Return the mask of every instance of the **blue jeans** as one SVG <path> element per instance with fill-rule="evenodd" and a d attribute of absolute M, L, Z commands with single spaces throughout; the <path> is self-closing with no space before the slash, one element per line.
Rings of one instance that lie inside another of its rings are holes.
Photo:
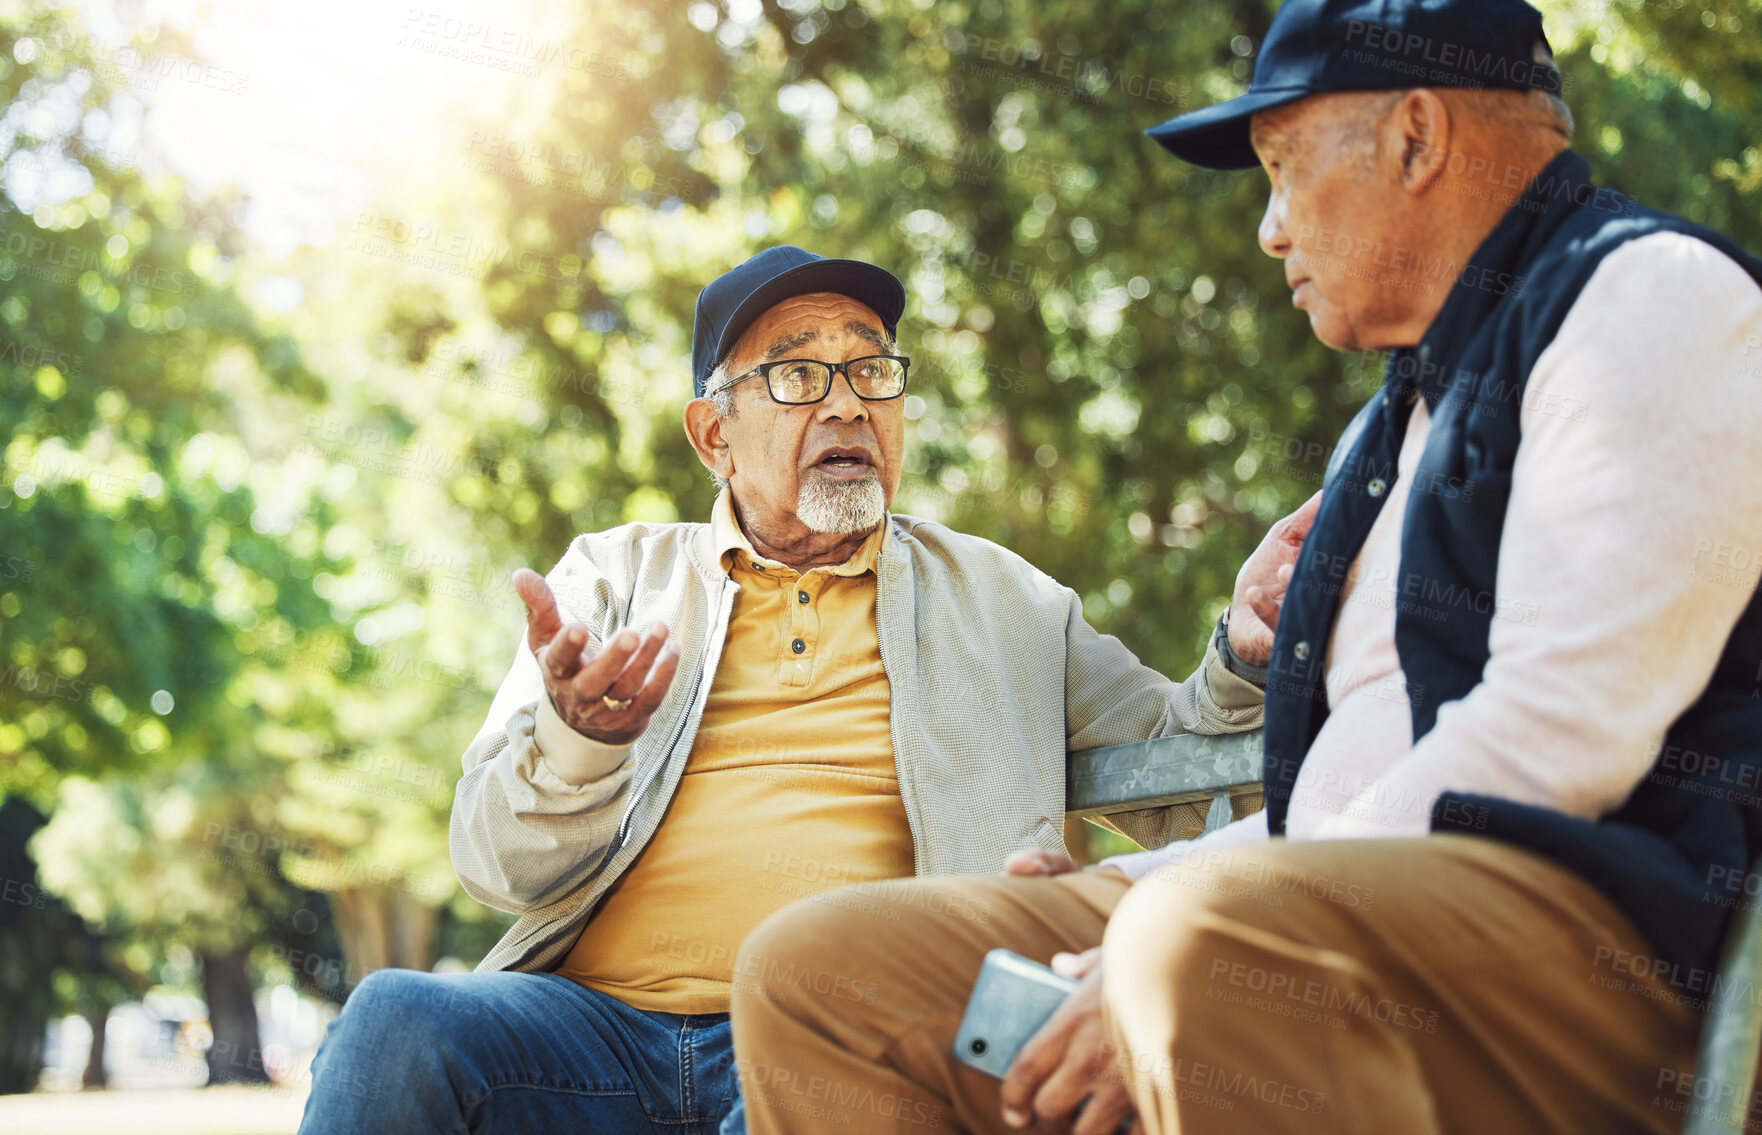
<path fill-rule="evenodd" d="M 330 1026 L 312 1065 L 313 1085 L 300 1130 L 303 1135 L 327 1135 L 489 1132 L 578 1132 L 584 1135 L 666 1132 L 670 1135 L 740 1135 L 743 1131 L 728 1014 L 687 1016 L 641 1011 L 554 974 L 501 973 L 442 975 L 395 969 L 373 972 L 355 989 L 338 1018 Z"/>

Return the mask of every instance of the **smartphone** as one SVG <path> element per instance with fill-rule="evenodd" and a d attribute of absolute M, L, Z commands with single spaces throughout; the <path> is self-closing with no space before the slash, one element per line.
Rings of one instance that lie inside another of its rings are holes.
<path fill-rule="evenodd" d="M 1002 1079 L 1018 1053 L 1079 983 L 1057 974 L 1048 967 L 1008 950 L 995 948 L 986 955 L 953 1044 L 956 1060 Z"/>

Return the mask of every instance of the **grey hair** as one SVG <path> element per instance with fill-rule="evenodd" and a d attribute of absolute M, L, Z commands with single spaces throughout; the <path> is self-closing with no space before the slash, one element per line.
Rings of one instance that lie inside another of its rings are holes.
<path fill-rule="evenodd" d="M 1524 90 L 1447 88 L 1466 111 L 1488 125 L 1501 130 L 1519 131 L 1540 128 L 1552 130 L 1570 144 L 1575 125 L 1571 110 L 1558 94 L 1537 87 Z M 1408 92 L 1362 92 L 1353 113 L 1341 117 L 1341 147 L 1359 156 L 1367 172 L 1374 162 L 1377 126 Z M 1545 44 L 1538 42 L 1533 49 L 1533 62 L 1555 68 L 1555 60 Z"/>
<path fill-rule="evenodd" d="M 733 419 L 736 415 L 733 389 L 718 389 L 730 378 L 730 368 L 728 360 L 724 359 L 709 375 L 705 385 L 706 397 L 712 404 L 718 416 L 724 420 Z M 709 474 L 718 491 L 727 491 L 729 480 L 709 469 Z"/>
<path fill-rule="evenodd" d="M 1458 92 L 1464 106 L 1484 123 L 1503 132 L 1524 132 L 1537 129 L 1551 130 L 1569 144 L 1575 128 L 1572 112 L 1559 94 L 1539 87 L 1523 90 L 1465 90 Z M 1533 50 L 1533 62 L 1555 69 L 1554 57 L 1545 45 L 1538 41 Z"/>
<path fill-rule="evenodd" d="M 1532 92 L 1549 122 L 1570 143 L 1575 127 L 1574 117 L 1569 107 L 1559 94 L 1537 88 Z M 1544 42 L 1538 41 L 1534 46 L 1532 55 L 1534 62 L 1547 66 L 1559 73 L 1553 55 Z M 1561 86 L 1564 91 L 1565 82 L 1563 76 Z"/>

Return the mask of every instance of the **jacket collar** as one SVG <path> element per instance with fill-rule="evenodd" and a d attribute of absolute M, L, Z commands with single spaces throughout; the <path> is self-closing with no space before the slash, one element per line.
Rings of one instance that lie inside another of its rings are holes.
<path fill-rule="evenodd" d="M 724 488 L 713 505 L 709 524 L 700 525 L 689 545 L 694 563 L 705 575 L 725 577 L 738 559 L 760 569 L 795 570 L 757 555 L 739 524 L 730 491 Z M 888 540 L 888 531 L 894 524 L 890 512 L 845 564 L 829 567 L 832 575 L 855 576 L 871 571 L 879 572 L 883 563 L 891 563 L 894 557 L 888 554 L 894 541 Z"/>

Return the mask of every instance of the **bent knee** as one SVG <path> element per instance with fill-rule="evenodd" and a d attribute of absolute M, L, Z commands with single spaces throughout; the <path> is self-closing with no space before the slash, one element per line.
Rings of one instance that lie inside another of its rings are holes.
<path fill-rule="evenodd" d="M 434 975 L 411 969 L 389 968 L 372 971 L 354 988 L 348 1000 L 350 1006 L 360 1003 L 383 1007 L 424 1000 L 429 994 L 429 987 L 434 981 Z"/>
<path fill-rule="evenodd" d="M 1168 958 L 1192 932 L 1193 905 L 1177 890 L 1155 876 L 1148 876 L 1129 889 L 1111 914 L 1105 929 L 1102 943 L 1104 972 L 1110 976 L 1131 974 L 1136 986 L 1148 971 L 1166 969 Z"/>
<path fill-rule="evenodd" d="M 869 995 L 877 972 L 885 969 L 891 958 L 919 955 L 934 937 L 936 928 L 924 913 L 934 905 L 925 896 L 936 887 L 932 880 L 903 879 L 834 889 L 797 900 L 767 917 L 744 940 L 735 958 L 731 995 L 736 1014 L 756 999 L 779 1004 L 801 997 L 857 1000 Z"/>
<path fill-rule="evenodd" d="M 1336 895 L 1342 885 L 1331 881 L 1346 875 L 1324 857 L 1305 856 L 1306 844 L 1293 849 L 1283 846 L 1225 857 L 1223 863 L 1197 856 L 1152 872 L 1132 887 L 1114 911 L 1104 937 L 1104 959 L 1108 975 L 1119 974 L 1121 995 L 1129 987 L 1170 995 L 1217 997 L 1216 982 L 1236 983 L 1246 959 L 1255 967 L 1253 979 L 1259 981 L 1269 965 L 1283 971 L 1296 966 L 1296 954 L 1326 944 L 1341 926 L 1369 904 Z"/>
<path fill-rule="evenodd" d="M 446 978 L 421 971 L 394 968 L 374 971 L 366 976 L 352 991 L 338 1020 L 339 1026 L 357 1032 L 370 1032 L 394 1042 L 414 1041 L 431 1036 L 458 1016 L 455 997 Z"/>
<path fill-rule="evenodd" d="M 770 915 L 745 937 L 737 953 L 733 970 L 732 997 L 736 1004 L 754 996 L 774 1001 L 792 988 L 814 985 L 814 975 L 821 969 L 834 966 L 848 953 L 842 946 L 862 934 L 851 925 L 862 918 L 842 907 L 825 903 L 820 895 L 795 901 Z"/>
<path fill-rule="evenodd" d="M 1111 915 L 1103 939 L 1103 958 L 1109 989 L 1155 995 L 1174 995 L 1181 985 L 1207 982 L 1233 955 L 1232 943 L 1243 933 L 1254 934 L 1264 909 L 1200 869 L 1184 864 L 1148 875 L 1130 889 Z"/>

